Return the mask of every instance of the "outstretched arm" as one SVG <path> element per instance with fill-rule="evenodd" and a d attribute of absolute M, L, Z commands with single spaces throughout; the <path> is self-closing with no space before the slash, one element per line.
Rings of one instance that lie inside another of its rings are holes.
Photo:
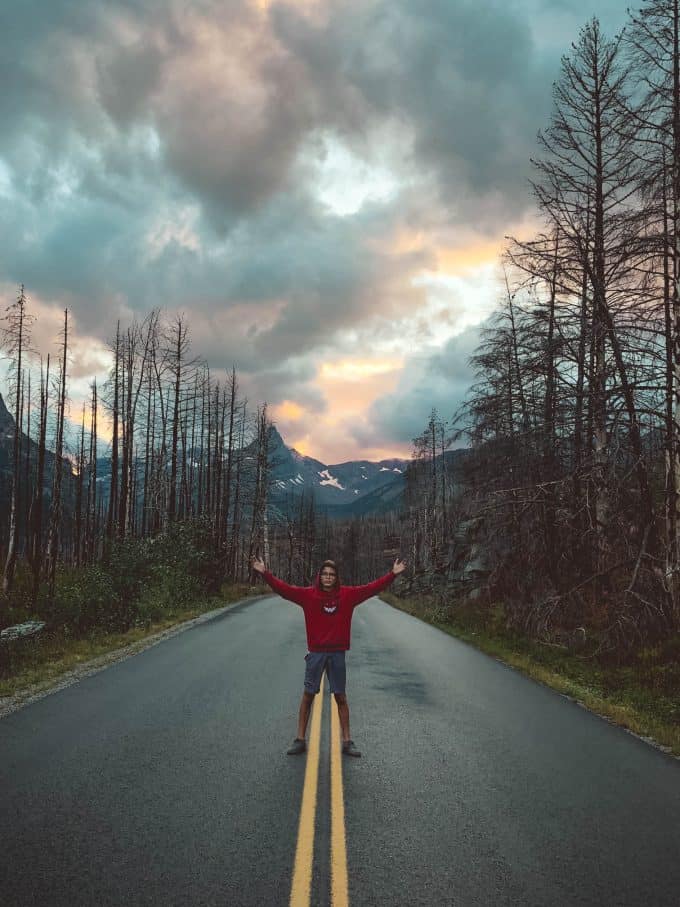
<path fill-rule="evenodd" d="M 261 575 L 262 577 L 274 591 L 282 597 L 302 606 L 305 592 L 304 587 L 294 586 L 288 584 L 276 577 L 266 569 L 264 561 L 254 556 L 251 560 L 251 565 L 253 570 Z"/>
<path fill-rule="evenodd" d="M 367 584 L 348 588 L 351 604 L 356 606 L 376 594 L 388 587 L 393 580 L 406 569 L 406 564 L 403 560 L 396 559 L 390 572 L 376 580 Z"/>

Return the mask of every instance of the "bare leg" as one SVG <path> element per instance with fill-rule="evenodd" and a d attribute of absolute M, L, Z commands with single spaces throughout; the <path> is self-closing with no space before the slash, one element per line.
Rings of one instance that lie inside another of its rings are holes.
<path fill-rule="evenodd" d="M 341 693 L 334 694 L 337 705 L 343 743 L 351 740 L 350 733 L 349 710 L 346 694 Z"/>
<path fill-rule="evenodd" d="M 304 691 L 300 704 L 298 720 L 298 730 L 297 735 L 298 739 L 305 739 L 306 732 L 312 705 L 314 698 L 314 694 Z"/>

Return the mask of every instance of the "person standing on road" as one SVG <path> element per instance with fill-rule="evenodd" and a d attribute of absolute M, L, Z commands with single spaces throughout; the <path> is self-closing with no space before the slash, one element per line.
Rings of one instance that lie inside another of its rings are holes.
<path fill-rule="evenodd" d="M 301 606 L 304 612 L 308 646 L 303 693 L 299 711 L 297 736 L 287 753 L 295 756 L 306 751 L 306 732 L 313 699 L 319 691 L 324 669 L 328 677 L 330 689 L 336 700 L 342 735 L 342 751 L 345 755 L 357 757 L 361 755 L 350 736 L 349 709 L 345 689 L 346 676 L 345 653 L 350 647 L 350 631 L 354 608 L 367 599 L 385 589 L 406 567 L 406 563 L 396 558 L 390 572 L 373 582 L 359 586 L 341 586 L 336 562 L 324 560 L 314 585 L 307 587 L 292 586 L 274 576 L 260 558 L 252 557 L 251 562 L 252 568 L 261 575 L 273 590 L 282 597 Z"/>

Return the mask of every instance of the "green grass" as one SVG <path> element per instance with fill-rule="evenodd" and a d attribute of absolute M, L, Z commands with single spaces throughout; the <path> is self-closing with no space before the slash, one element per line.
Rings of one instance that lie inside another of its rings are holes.
<path fill-rule="evenodd" d="M 57 631 L 41 638 L 21 642 L 21 651 L 16 651 L 11 658 L 11 673 L 0 681 L 0 697 L 8 697 L 28 692 L 37 693 L 54 685 L 64 676 L 81 665 L 134 644 L 208 612 L 251 595 L 261 594 L 261 588 L 242 585 L 223 586 L 219 595 L 196 600 L 191 606 L 167 610 L 162 617 L 120 633 L 93 632 L 84 638 L 74 638 Z"/>
<path fill-rule="evenodd" d="M 380 596 L 394 606 L 423 620 L 495 657 L 532 678 L 572 698 L 590 710 L 642 737 L 649 738 L 676 757 L 680 755 L 680 638 L 675 637 L 656 647 L 639 651 L 624 664 L 607 662 L 587 653 L 576 655 L 561 647 L 542 644 L 505 631 L 502 604 L 485 610 L 450 606 L 443 608 L 428 597 L 401 598 L 391 593 Z"/>

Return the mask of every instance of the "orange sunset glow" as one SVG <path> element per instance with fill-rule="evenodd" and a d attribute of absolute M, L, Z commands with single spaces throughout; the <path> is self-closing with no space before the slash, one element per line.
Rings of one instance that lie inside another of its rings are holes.
<path fill-rule="evenodd" d="M 322 413 L 312 412 L 299 404 L 288 400 L 271 408 L 272 416 L 286 442 L 301 454 L 311 456 L 326 463 L 338 463 L 357 457 L 357 443 L 347 431 L 363 419 L 366 409 L 383 395 L 394 390 L 403 359 L 345 359 L 323 363 L 318 372 L 315 384 L 322 392 L 328 406 Z M 361 452 L 362 458 L 377 460 L 393 457 L 409 458 L 411 451 L 410 444 L 392 446 L 377 446 Z"/>

